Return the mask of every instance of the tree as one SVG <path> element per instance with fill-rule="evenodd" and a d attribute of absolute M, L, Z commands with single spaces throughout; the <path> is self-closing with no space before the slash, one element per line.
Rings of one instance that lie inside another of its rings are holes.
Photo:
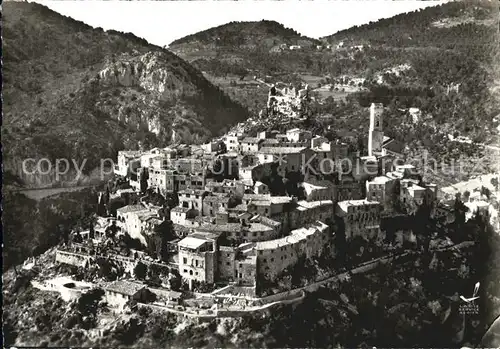
<path fill-rule="evenodd" d="M 148 168 L 142 168 L 141 172 L 140 181 L 140 189 L 142 193 L 145 193 L 147 191 L 148 187 L 149 171 L 146 169 Z"/>
<path fill-rule="evenodd" d="M 500 190 L 499 189 L 499 182 L 497 177 L 495 177 L 491 178 L 491 181 L 490 181 L 493 186 L 494 186 L 496 191 Z"/>
<path fill-rule="evenodd" d="M 464 200 L 469 201 L 470 195 L 470 193 L 467 189 L 463 194 Z"/>
<path fill-rule="evenodd" d="M 97 209 L 97 214 L 100 216 L 106 216 L 107 214 L 107 212 L 105 202 L 105 194 L 101 194 L 100 197 Z"/>
<path fill-rule="evenodd" d="M 242 199 L 234 195 L 231 195 L 228 201 L 228 208 L 233 208 L 242 203 Z"/>
<path fill-rule="evenodd" d="M 134 270 L 134 274 L 136 278 L 140 280 L 144 280 L 147 274 L 148 268 L 146 267 L 148 266 L 143 263 L 139 261 L 135 267 Z"/>
<path fill-rule="evenodd" d="M 490 189 L 484 186 L 482 186 L 481 189 L 481 195 L 483 195 L 487 197 L 487 199 L 490 199 L 491 193 Z"/>

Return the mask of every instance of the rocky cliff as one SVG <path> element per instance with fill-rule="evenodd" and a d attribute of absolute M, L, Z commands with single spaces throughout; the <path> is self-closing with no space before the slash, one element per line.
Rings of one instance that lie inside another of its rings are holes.
<path fill-rule="evenodd" d="M 179 141 L 200 142 L 223 131 L 229 124 L 247 119 L 248 111 L 228 97 L 204 78 L 200 72 L 171 52 L 152 45 L 132 35 L 92 28 L 82 23 L 60 15 L 39 4 L 11 2 L 5 4 L 3 16 L 4 62 L 4 118 L 3 131 L 4 169 L 9 179 L 26 186 L 52 185 L 57 180 L 53 169 L 57 159 L 66 159 L 81 165 L 85 162 L 83 170 L 87 176 L 106 158 L 115 158 L 118 150 L 137 147 L 140 141 L 144 147 L 165 146 L 170 142 L 173 129 L 178 127 Z M 72 165 L 67 174 L 58 179 L 65 182 L 74 180 L 77 172 Z M 53 168 L 36 171 L 36 160 L 47 158 L 46 165 Z M 29 173 L 22 168 L 22 161 L 33 157 Z"/>

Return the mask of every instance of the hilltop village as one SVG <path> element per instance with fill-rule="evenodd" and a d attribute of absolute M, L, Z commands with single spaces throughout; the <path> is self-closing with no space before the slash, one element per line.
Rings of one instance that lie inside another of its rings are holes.
<path fill-rule="evenodd" d="M 269 130 L 252 134 L 245 131 L 245 125 L 238 125 L 226 134 L 204 145 L 175 144 L 163 149 L 120 151 L 114 168 L 115 180 L 99 196 L 98 215 L 87 230 L 74 231 L 56 251 L 55 262 L 88 272 L 80 281 L 64 278 L 36 284 L 41 289 L 61 292 L 64 299 L 71 299 L 96 287 L 104 290 L 106 302 L 119 312 L 137 305 L 195 316 L 230 316 L 245 311 L 258 311 L 277 303 L 296 302 L 304 297 L 304 292 L 316 289 L 322 284 L 334 280 L 348 280 L 350 275 L 408 255 L 407 245 L 416 246 L 416 238 L 413 232 L 403 229 L 389 240 L 381 221 L 412 216 L 424 205 L 432 217 L 453 221 L 453 205 L 438 201 L 438 186 L 423 181 L 417 167 L 402 162 L 384 133 L 383 124 L 384 106 L 373 102 L 369 110 L 368 154 L 362 154 L 340 141 L 330 141 L 322 135 L 292 125 L 285 133 Z M 287 116 L 286 108 L 282 107 L 269 117 Z M 298 95 L 292 99 L 293 104 L 308 93 L 285 92 Z M 353 246 L 361 246 L 360 251 L 350 254 Z M 278 94 L 272 87 L 270 97 Z M 289 114 L 292 121 L 297 116 Z"/>

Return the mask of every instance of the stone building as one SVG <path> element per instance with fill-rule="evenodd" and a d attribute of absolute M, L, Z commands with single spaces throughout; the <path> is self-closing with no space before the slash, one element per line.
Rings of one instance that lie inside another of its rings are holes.
<path fill-rule="evenodd" d="M 268 163 L 277 163 L 277 170 L 279 175 L 283 177 L 289 172 L 295 172 L 306 171 L 309 169 L 305 165 L 309 159 L 313 156 L 313 152 L 309 149 L 304 147 L 297 148 L 291 147 L 262 147 L 258 153 L 258 157 L 261 164 Z"/>
<path fill-rule="evenodd" d="M 257 181 L 254 185 L 254 193 L 257 194 L 269 194 L 269 187 L 265 184 L 259 181 Z"/>
<path fill-rule="evenodd" d="M 270 280 L 274 279 L 287 268 L 297 263 L 300 257 L 311 258 L 319 256 L 327 245 L 331 242 L 330 230 L 328 226 L 321 222 L 317 222 L 308 228 L 302 228 L 295 230 L 288 236 L 273 240 L 257 242 L 254 246 L 257 259 L 257 263 L 259 276 L 262 276 Z"/>
<path fill-rule="evenodd" d="M 337 217 L 343 220 L 345 235 L 347 240 L 354 238 L 352 237 L 360 236 L 364 238 L 371 238 L 378 237 L 380 233 L 381 212 L 382 208 L 379 202 L 375 201 L 365 200 L 356 200 L 342 201 L 337 204 L 336 213 Z"/>
<path fill-rule="evenodd" d="M 245 190 L 246 184 L 238 180 L 225 179 L 221 182 L 217 182 L 213 181 L 207 182 L 204 189 L 212 194 L 225 194 L 230 195 L 243 196 Z"/>
<path fill-rule="evenodd" d="M 337 202 L 348 200 L 360 200 L 364 197 L 363 193 L 362 182 L 356 180 L 350 176 L 346 175 L 342 176 L 338 183 L 335 186 L 337 196 L 336 199 Z"/>
<path fill-rule="evenodd" d="M 218 236 L 214 234 L 200 233 L 193 233 L 178 242 L 179 252 L 179 271 L 182 279 L 210 283 L 214 283 L 217 267 L 216 263 L 217 243 L 216 243 Z"/>
<path fill-rule="evenodd" d="M 146 286 L 138 283 L 123 280 L 119 280 L 111 283 L 104 288 L 104 297 L 107 303 L 116 310 L 123 311 L 126 303 L 132 300 L 139 301 L 144 301 L 147 299 L 148 293 Z"/>
<path fill-rule="evenodd" d="M 257 275 L 257 259 L 255 255 L 252 255 L 252 245 L 246 244 L 242 244 L 240 247 L 219 246 L 218 271 L 218 281 L 235 282 L 240 285 L 249 286 L 255 286 Z"/>
<path fill-rule="evenodd" d="M 298 201 L 296 206 L 290 214 L 288 224 L 291 229 L 294 229 L 304 225 L 312 223 L 318 221 L 326 222 L 334 219 L 334 206 L 333 201 L 329 200 L 319 201 L 308 201 L 302 200 Z"/>
<path fill-rule="evenodd" d="M 118 152 L 118 160 L 114 167 L 114 173 L 119 176 L 124 177 L 128 177 L 132 173 L 137 174 L 139 168 L 141 164 L 140 155 L 142 154 L 138 151 L 127 151 L 123 150 Z"/>
<path fill-rule="evenodd" d="M 286 134 L 287 138 L 290 142 L 311 141 L 312 137 L 312 135 L 311 131 L 303 130 L 298 128 L 294 128 L 294 129 L 287 130 Z"/>
<path fill-rule="evenodd" d="M 205 232 L 217 234 L 219 236 L 229 242 L 233 241 L 236 242 L 248 242 L 265 240 L 269 240 L 277 237 L 278 233 L 274 228 L 264 224 L 256 222 L 243 223 L 240 222 L 236 223 L 206 224 L 195 228 L 195 231 L 200 232 Z"/>
<path fill-rule="evenodd" d="M 240 145 L 240 141 L 241 137 L 234 135 L 228 135 L 224 137 L 223 141 L 226 146 L 227 151 L 231 151 L 229 152 L 235 151 L 235 152 L 239 151 Z"/>
<path fill-rule="evenodd" d="M 369 181 L 366 182 L 366 198 L 371 201 L 377 201 L 381 203 L 384 211 L 391 211 L 393 206 L 393 200 L 397 199 L 398 193 L 394 193 L 395 183 L 396 185 L 396 180 L 389 178 L 385 176 L 378 176 Z"/>
<path fill-rule="evenodd" d="M 208 192 L 204 190 L 190 189 L 185 189 L 178 192 L 179 202 L 179 206 L 186 208 L 191 208 L 197 210 L 201 212 L 203 205 L 202 205 L 204 197 L 208 195 Z"/>
<path fill-rule="evenodd" d="M 210 195 L 204 197 L 202 204 L 202 216 L 215 216 L 217 212 L 221 209 L 227 209 L 228 207 L 230 197 L 226 195 L 225 196 L 219 195 Z"/>
<path fill-rule="evenodd" d="M 170 220 L 175 224 L 186 226 L 193 226 L 197 225 L 194 220 L 201 212 L 193 208 L 189 208 L 178 206 L 171 209 L 170 214 Z"/>
<path fill-rule="evenodd" d="M 240 148 L 242 152 L 247 153 L 253 153 L 258 152 L 264 140 L 261 138 L 250 137 L 246 137 L 241 140 L 240 144 L 241 144 Z"/>
<path fill-rule="evenodd" d="M 334 198 L 334 192 L 333 183 L 329 186 L 322 186 L 311 184 L 312 183 L 303 182 L 300 186 L 304 188 L 304 192 L 306 196 L 306 201 L 312 201 L 333 200 Z"/>
<path fill-rule="evenodd" d="M 146 247 L 146 241 L 145 237 L 142 233 L 145 220 L 150 217 L 159 217 L 159 213 L 157 209 L 156 210 L 152 210 L 141 205 L 130 205 L 117 209 L 117 219 L 122 222 L 122 226 L 131 238 L 138 239 Z"/>

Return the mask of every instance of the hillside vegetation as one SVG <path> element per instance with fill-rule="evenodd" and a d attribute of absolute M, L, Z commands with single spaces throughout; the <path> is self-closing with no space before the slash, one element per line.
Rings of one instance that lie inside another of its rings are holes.
<path fill-rule="evenodd" d="M 331 127 L 336 130 L 355 129 L 366 135 L 368 118 L 367 107 L 373 102 L 381 102 L 386 106 L 385 133 L 415 149 L 428 148 L 431 154 L 438 159 L 450 152 L 443 136 L 456 133 L 466 136 L 479 143 L 495 143 L 498 121 L 494 118 L 500 114 L 500 72 L 498 44 L 499 30 L 499 8 L 495 2 L 474 0 L 452 2 L 392 17 L 342 31 L 321 39 L 323 49 L 319 50 L 314 47 L 297 50 L 274 51 L 262 45 L 251 49 L 231 49 L 226 46 L 211 43 L 210 54 L 202 49 L 193 54 L 186 53 L 194 65 L 208 74 L 210 79 L 230 93 L 239 96 L 237 100 L 256 111 L 256 87 L 248 82 L 254 75 L 263 76 L 270 75 L 269 81 L 281 81 L 302 80 L 309 83 L 319 104 L 316 116 L 331 114 Z M 420 108 L 422 116 L 416 124 L 408 124 L 406 109 Z M 175 49 L 191 42 L 191 36 L 178 41 L 184 44 L 171 46 Z M 349 115 L 345 115 L 345 101 L 348 105 Z M 224 29 L 230 33 L 229 23 Z"/>
<path fill-rule="evenodd" d="M 263 20 L 256 22 L 232 22 L 190 35 L 174 41 L 170 45 L 171 48 L 182 51 L 197 48 L 204 48 L 211 45 L 214 48 L 218 49 L 224 47 L 229 50 L 237 48 L 245 47 L 249 48 L 262 47 L 272 48 L 283 44 L 290 45 L 297 45 L 310 46 L 314 44 L 320 44 L 319 40 L 306 37 L 300 34 L 292 28 L 288 28 L 275 21 Z"/>
<path fill-rule="evenodd" d="M 86 170 L 90 171 L 103 158 L 114 157 L 119 149 L 136 148 L 139 140 L 145 147 L 168 144 L 173 127 L 177 129 L 186 142 L 202 141 L 223 131 L 229 124 L 247 119 L 248 112 L 205 79 L 201 73 L 171 52 L 149 44 L 133 35 L 93 28 L 82 23 L 60 15 L 39 4 L 10 2 L 5 4 L 3 18 L 4 55 L 3 59 L 4 127 L 4 170 L 18 176 L 27 184 L 51 184 L 52 178 L 41 179 L 25 176 L 20 169 L 20 159 L 46 157 L 53 160 L 58 158 L 75 159 L 80 163 L 87 158 Z"/>

